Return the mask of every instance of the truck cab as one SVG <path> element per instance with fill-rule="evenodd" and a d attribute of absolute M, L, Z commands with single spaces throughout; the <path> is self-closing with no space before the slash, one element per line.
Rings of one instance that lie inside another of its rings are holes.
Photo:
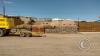
<path fill-rule="evenodd" d="M 4 36 L 4 34 L 6 34 L 13 26 L 14 28 L 14 24 L 12 19 L 2 16 L 0 16 L 0 36 Z"/>

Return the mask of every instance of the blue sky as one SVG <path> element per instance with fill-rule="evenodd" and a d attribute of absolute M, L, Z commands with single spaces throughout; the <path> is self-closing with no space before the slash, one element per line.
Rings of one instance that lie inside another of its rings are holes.
<path fill-rule="evenodd" d="M 100 0 L 5 0 L 9 2 L 7 3 L 6 4 L 6 12 L 8 15 L 12 15 L 25 16 L 41 17 L 43 17 L 58 18 L 56 17 L 60 18 L 68 18 L 75 19 L 79 17 L 80 19 L 87 20 L 87 19 L 90 20 L 96 20 L 100 19 L 96 17 L 99 16 L 100 16 Z M 2 5 L 0 2 L 0 6 L 1 6 Z M 0 11 L 1 11 L 1 7 L 0 7 Z"/>

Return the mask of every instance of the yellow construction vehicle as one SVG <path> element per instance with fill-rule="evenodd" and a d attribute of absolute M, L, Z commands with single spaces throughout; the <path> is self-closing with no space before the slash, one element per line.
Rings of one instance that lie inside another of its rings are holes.
<path fill-rule="evenodd" d="M 23 37 L 28 36 L 26 37 L 33 36 L 41 36 L 44 30 L 43 29 L 45 28 L 41 27 L 35 26 L 32 24 L 24 24 L 23 21 L 19 20 L 18 21 L 19 17 L 13 17 L 7 16 L 3 17 L 5 16 L 0 16 L 0 37 L 4 36 L 8 34 L 15 34 L 19 35 Z M 34 26 L 34 27 L 33 28 L 33 26 Z M 34 29 L 35 29 L 35 30 L 34 31 Z"/>
<path fill-rule="evenodd" d="M 6 17 L 0 16 L 0 36 L 4 36 L 7 32 L 8 33 L 11 28 L 14 27 L 13 22 L 9 19 Z"/>

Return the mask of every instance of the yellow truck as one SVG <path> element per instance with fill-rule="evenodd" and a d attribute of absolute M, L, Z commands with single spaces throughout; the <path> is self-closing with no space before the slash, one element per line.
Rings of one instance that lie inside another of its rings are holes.
<path fill-rule="evenodd" d="M 29 36 L 42 36 L 42 34 L 44 30 L 43 30 L 44 28 L 43 27 L 32 27 L 33 25 L 26 25 L 24 26 L 24 24 L 22 25 L 21 24 L 18 24 L 19 23 L 23 21 L 18 21 L 14 19 L 19 19 L 14 17 L 5 16 L 5 17 L 4 16 L 0 16 L 0 37 L 10 34 L 17 34 L 17 35 L 20 35 L 21 37 L 25 37 L 26 35 L 28 38 Z M 17 27 L 17 26 L 20 26 L 20 25 L 25 27 Z M 31 26 L 28 28 L 28 26 Z M 17 21 L 16 23 L 14 22 Z M 14 20 L 15 20 L 15 21 Z M 17 24 L 16 24 L 17 23 Z M 36 29 L 35 28 L 36 28 Z M 35 30 L 34 29 L 35 29 Z M 39 30 L 38 30 L 39 29 Z"/>

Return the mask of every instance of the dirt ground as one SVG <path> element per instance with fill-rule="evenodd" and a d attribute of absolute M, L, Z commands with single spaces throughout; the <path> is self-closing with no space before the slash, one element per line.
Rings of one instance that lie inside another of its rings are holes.
<path fill-rule="evenodd" d="M 46 37 L 22 37 L 12 36 L 0 37 L 0 56 L 100 56 L 100 32 L 80 32 L 82 33 L 74 34 L 46 34 Z M 80 44 L 82 40 L 83 40 L 86 39 L 88 40 L 87 48 L 85 48 L 79 47 L 82 45 Z"/>

